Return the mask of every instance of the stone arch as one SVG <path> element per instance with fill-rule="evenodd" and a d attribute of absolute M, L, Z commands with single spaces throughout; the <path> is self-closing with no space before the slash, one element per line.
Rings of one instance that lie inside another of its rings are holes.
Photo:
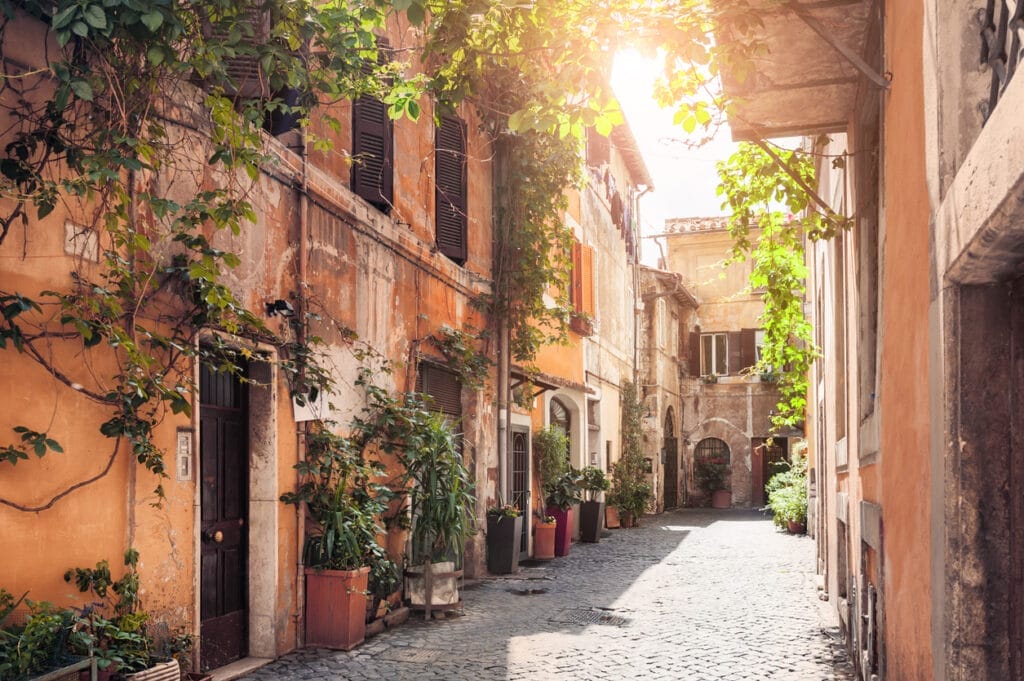
<path fill-rule="evenodd" d="M 707 438 L 716 438 L 725 442 L 730 451 L 731 461 L 731 472 L 730 487 L 732 491 L 734 505 L 749 505 L 751 484 L 751 443 L 747 433 L 726 419 L 716 417 L 707 419 L 698 424 L 689 434 L 690 445 L 686 463 L 689 479 L 693 481 L 693 453 L 698 443 Z"/>
<path fill-rule="evenodd" d="M 586 444 L 583 429 L 583 418 L 581 408 L 576 398 L 567 392 L 563 391 L 557 391 L 549 396 L 545 413 L 545 419 L 548 426 L 555 425 L 552 419 L 559 408 L 563 410 L 568 420 L 569 428 L 567 434 L 569 438 L 569 460 L 572 466 L 581 469 L 584 465 L 584 452 Z"/>

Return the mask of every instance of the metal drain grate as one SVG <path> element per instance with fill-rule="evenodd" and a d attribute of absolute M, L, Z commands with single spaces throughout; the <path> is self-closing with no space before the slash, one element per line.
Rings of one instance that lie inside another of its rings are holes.
<path fill-rule="evenodd" d="M 628 624 L 632 620 L 618 616 L 608 614 L 604 611 L 591 609 L 568 609 L 561 612 L 558 616 L 552 618 L 550 621 L 584 626 L 591 625 L 624 626 Z"/>
<path fill-rule="evenodd" d="M 432 663 L 437 661 L 441 658 L 442 651 L 422 649 L 392 649 L 381 654 L 380 658 L 396 662 L 413 663 Z"/>

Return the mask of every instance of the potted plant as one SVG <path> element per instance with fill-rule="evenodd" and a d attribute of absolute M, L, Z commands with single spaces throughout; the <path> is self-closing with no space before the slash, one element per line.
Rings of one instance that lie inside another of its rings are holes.
<path fill-rule="evenodd" d="M 180 668 L 176 659 L 163 659 L 153 654 L 153 642 L 146 629 L 148 615 L 142 610 L 138 595 L 140 584 L 137 569 L 140 554 L 130 547 L 124 554 L 125 574 L 118 580 L 113 579 L 108 562 L 104 559 L 91 568 L 75 568 L 65 571 L 64 580 L 75 584 L 81 593 L 92 593 L 98 600 L 82 609 L 76 616 L 69 644 L 74 653 L 84 655 L 91 655 L 97 658 L 98 679 L 107 679 L 116 674 L 118 678 L 140 681 L 158 681 L 180 677 Z"/>
<path fill-rule="evenodd" d="M 568 438 L 562 429 L 556 426 L 550 426 L 535 432 L 533 439 L 534 454 L 537 461 L 540 483 L 546 506 L 546 515 L 553 516 L 556 520 L 557 528 L 555 538 L 555 556 L 567 556 L 571 544 L 572 522 L 571 506 L 581 499 L 577 485 L 578 475 L 571 467 L 568 460 Z"/>
<path fill-rule="evenodd" d="M 773 511 L 775 524 L 786 529 L 792 534 L 803 534 L 806 530 L 808 496 L 807 491 L 807 469 L 806 458 L 798 453 L 794 453 L 789 469 L 773 475 L 766 487 L 768 494 L 768 507 Z"/>
<path fill-rule="evenodd" d="M 518 569 L 518 562 L 523 519 L 519 510 L 516 506 L 509 504 L 504 504 L 487 509 L 487 529 L 486 538 L 488 571 L 494 574 L 508 574 L 514 572 Z"/>
<path fill-rule="evenodd" d="M 534 559 L 539 560 L 549 560 L 555 558 L 555 540 L 557 525 L 555 517 L 547 514 L 536 513 L 537 520 L 534 524 Z"/>
<path fill-rule="evenodd" d="M 580 486 L 584 493 L 584 500 L 580 507 L 580 528 L 581 540 L 585 542 L 598 542 L 600 538 L 605 503 L 600 500 L 600 495 L 610 488 L 610 483 L 601 469 L 590 465 L 580 472 Z"/>
<path fill-rule="evenodd" d="M 475 532 L 472 513 L 475 502 L 471 475 L 463 463 L 458 436 L 449 422 L 442 414 L 411 406 L 409 413 L 416 423 L 406 434 L 404 445 L 397 453 L 405 469 L 408 508 L 412 519 L 411 542 L 411 566 L 407 571 L 407 596 L 412 604 L 428 606 L 457 604 L 460 600 L 458 582 L 466 539 Z"/>
<path fill-rule="evenodd" d="M 304 548 L 306 587 L 306 645 L 350 650 L 364 640 L 367 582 L 372 560 L 382 552 L 376 538 L 383 530 L 377 522 L 393 495 L 384 487 L 372 481 L 382 473 L 380 464 L 367 462 L 363 456 L 362 443 L 336 435 L 322 422 L 307 432 L 306 458 L 294 467 L 302 474 L 296 492 L 282 495 L 281 500 L 289 504 L 305 504 L 314 522 Z"/>
<path fill-rule="evenodd" d="M 642 430 L 641 425 L 643 406 L 639 398 L 636 385 L 631 382 L 624 382 L 622 393 L 622 419 L 621 424 L 622 455 L 612 468 L 613 477 L 611 499 L 618 508 L 623 527 L 635 526 L 636 520 L 641 517 L 651 497 L 651 487 L 648 481 L 641 449 L 642 441 Z"/>
<path fill-rule="evenodd" d="M 729 466 L 721 461 L 709 459 L 698 461 L 694 467 L 694 476 L 696 485 L 702 492 L 706 501 L 710 502 L 711 508 L 722 509 L 731 507 L 731 492 L 728 488 L 728 479 L 731 472 Z"/>

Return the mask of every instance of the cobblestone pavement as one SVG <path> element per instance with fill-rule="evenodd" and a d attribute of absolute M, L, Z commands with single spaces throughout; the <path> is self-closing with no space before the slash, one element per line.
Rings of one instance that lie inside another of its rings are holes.
<path fill-rule="evenodd" d="M 432 623 L 415 619 L 377 636 L 351 652 L 306 649 L 287 656 L 245 677 L 251 681 L 315 679 L 372 680 L 626 679 L 811 681 L 853 678 L 825 605 L 816 598 L 812 539 L 781 534 L 760 513 L 743 511 L 681 510 L 644 518 L 642 528 L 612 531 L 598 544 L 573 544 L 570 556 L 522 570 L 513 578 L 487 579 L 466 586 L 464 615 Z"/>

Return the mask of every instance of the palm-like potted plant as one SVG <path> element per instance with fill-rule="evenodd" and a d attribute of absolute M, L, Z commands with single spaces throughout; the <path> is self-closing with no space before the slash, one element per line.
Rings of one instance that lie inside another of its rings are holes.
<path fill-rule="evenodd" d="M 307 645 L 350 650 L 364 641 L 367 581 L 371 563 L 384 552 L 376 537 L 384 531 L 377 521 L 394 495 L 375 480 L 384 473 L 382 464 L 365 460 L 362 441 L 337 435 L 325 424 L 317 424 L 307 434 L 306 458 L 295 466 L 302 477 L 296 491 L 282 495 L 282 502 L 296 505 L 304 503 L 314 523 L 304 549 L 306 588 L 306 606 L 305 617 Z"/>
<path fill-rule="evenodd" d="M 488 571 L 494 574 L 506 574 L 514 572 L 518 569 L 518 562 L 523 519 L 519 510 L 516 506 L 509 504 L 500 504 L 487 510 L 487 531 L 486 535 Z"/>
<path fill-rule="evenodd" d="M 405 469 L 408 509 L 412 519 L 410 567 L 408 571 L 407 595 L 413 605 L 433 606 L 459 603 L 458 583 L 466 539 L 474 534 L 473 510 L 475 503 L 472 477 L 463 463 L 458 436 L 444 415 L 410 405 L 409 414 L 416 424 L 406 429 L 403 446 L 396 452 Z"/>
<path fill-rule="evenodd" d="M 600 468 L 589 466 L 582 470 L 580 476 L 580 485 L 584 493 L 585 498 L 580 507 L 580 528 L 581 540 L 587 542 L 599 542 L 605 503 L 600 499 L 602 493 L 610 489 L 610 482 Z"/>

